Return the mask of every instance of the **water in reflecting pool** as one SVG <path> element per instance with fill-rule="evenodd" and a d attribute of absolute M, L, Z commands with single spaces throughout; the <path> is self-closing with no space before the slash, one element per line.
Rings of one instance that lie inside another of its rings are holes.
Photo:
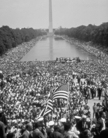
<path fill-rule="evenodd" d="M 79 57 L 81 59 L 85 60 L 93 58 L 93 56 L 89 54 L 89 53 L 78 47 L 74 45 L 69 43 L 63 39 L 57 39 L 59 40 L 52 38 L 54 37 L 49 37 L 45 39 L 43 39 L 37 42 L 35 46 L 23 57 L 22 61 L 33 61 L 38 60 L 42 61 L 51 60 L 55 60 L 56 58 L 63 57 L 68 57 L 72 58 Z"/>

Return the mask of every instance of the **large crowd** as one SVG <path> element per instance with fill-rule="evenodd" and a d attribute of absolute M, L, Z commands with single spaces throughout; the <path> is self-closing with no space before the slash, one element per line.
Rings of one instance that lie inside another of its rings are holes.
<path fill-rule="evenodd" d="M 63 38 L 70 43 L 71 43 L 83 49 L 89 53 L 93 55 L 93 59 L 97 64 L 97 65 L 100 69 L 101 67 L 103 71 L 104 69 L 105 75 L 107 73 L 108 74 L 107 70 L 108 72 L 108 55 L 105 53 L 108 53 L 104 51 L 104 47 L 103 49 L 101 45 L 99 48 L 99 46 L 94 44 L 91 42 L 81 42 L 73 38 L 70 38 L 66 36 L 63 37 Z"/>
<path fill-rule="evenodd" d="M 49 61 L 42 62 L 38 61 L 22 62 L 20 60 L 22 55 L 18 47 L 17 50 L 9 51 L 6 57 L 2 57 L 0 67 L 2 71 L 0 71 L 0 138 L 54 138 L 95 138 L 108 137 L 108 129 L 107 114 L 108 110 L 107 105 L 107 89 L 106 76 L 99 72 L 99 70 L 93 61 L 80 61 L 79 59 L 75 60 L 69 59 Z M 69 96 L 68 100 L 61 99 L 53 101 L 54 106 L 52 112 L 44 116 L 39 117 L 42 110 L 46 106 L 46 102 L 51 94 L 52 94 L 56 91 L 58 87 L 65 85 L 68 86 Z M 99 98 L 98 99 L 103 102 L 95 103 L 94 104 L 92 113 L 87 101 L 95 98 Z M 33 42 L 28 42 L 29 48 L 32 47 L 36 40 L 31 41 Z M 25 49 L 24 47 L 21 49 Z"/>

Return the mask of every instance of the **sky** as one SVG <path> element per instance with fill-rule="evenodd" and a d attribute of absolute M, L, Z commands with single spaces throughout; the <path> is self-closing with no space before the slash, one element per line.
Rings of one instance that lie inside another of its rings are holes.
<path fill-rule="evenodd" d="M 82 25 L 89 25 L 87 24 L 99 25 L 103 23 L 104 22 L 108 22 L 108 0 L 52 0 L 53 5 L 53 27 L 55 28 L 59 28 L 60 26 L 68 28 L 75 27 Z M 0 27 L 4 25 L 7 25 L 12 28 L 27 28 L 31 27 L 35 29 L 41 28 L 44 29 L 48 28 L 49 24 L 49 0 L 0 0 Z"/>

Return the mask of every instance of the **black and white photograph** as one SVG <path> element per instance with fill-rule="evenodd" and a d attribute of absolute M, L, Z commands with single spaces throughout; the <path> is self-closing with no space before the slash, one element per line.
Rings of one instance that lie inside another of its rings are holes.
<path fill-rule="evenodd" d="M 108 0 L 0 0 L 0 138 L 108 138 Z"/>

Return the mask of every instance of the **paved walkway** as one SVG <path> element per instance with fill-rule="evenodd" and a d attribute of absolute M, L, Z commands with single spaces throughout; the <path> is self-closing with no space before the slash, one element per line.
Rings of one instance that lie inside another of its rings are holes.
<path fill-rule="evenodd" d="M 94 103 L 102 103 L 102 100 L 98 100 L 98 98 L 93 98 L 95 99 L 88 100 L 88 104 L 90 107 L 91 116 L 93 116 L 93 108 L 92 110 Z"/>

